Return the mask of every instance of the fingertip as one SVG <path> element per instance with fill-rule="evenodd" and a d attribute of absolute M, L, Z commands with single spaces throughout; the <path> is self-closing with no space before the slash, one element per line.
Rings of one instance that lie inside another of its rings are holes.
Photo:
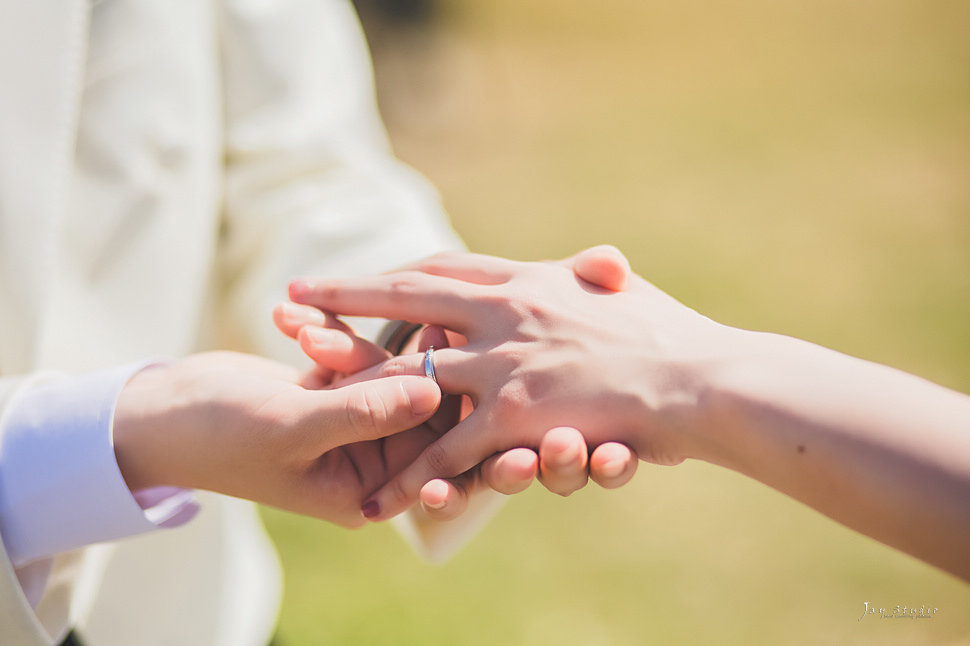
<path fill-rule="evenodd" d="M 285 304 L 283 303 L 277 303 L 272 310 L 272 319 L 278 330 L 293 338 L 294 336 L 285 324 L 286 322 L 283 309 Z"/>
<path fill-rule="evenodd" d="M 340 331 L 314 325 L 304 325 L 298 331 L 297 338 L 302 350 L 313 358 L 315 354 L 324 353 L 337 353 L 342 357 L 350 354 L 354 349 L 354 339 Z"/>
<path fill-rule="evenodd" d="M 600 486 L 608 489 L 617 488 L 629 482 L 635 474 L 638 467 L 638 460 L 636 455 L 628 446 L 615 442 L 610 442 L 601 445 L 595 449 L 590 457 L 590 477 Z"/>
<path fill-rule="evenodd" d="M 543 463 L 553 466 L 561 466 L 581 462 L 587 451 L 585 440 L 581 432 L 574 428 L 568 427 L 559 427 L 548 430 L 541 440 L 539 454 Z"/>
<path fill-rule="evenodd" d="M 315 284 L 312 280 L 305 278 L 295 278 L 288 283 L 288 295 L 291 300 L 296 301 L 300 301 L 310 294 L 315 289 Z"/>
<path fill-rule="evenodd" d="M 401 385 L 409 404 L 412 415 L 418 418 L 425 419 L 431 416 L 437 409 L 441 401 L 441 391 L 433 380 L 422 377 L 407 377 L 402 380 Z"/>
<path fill-rule="evenodd" d="M 529 487 L 538 474 L 539 468 L 539 457 L 533 450 L 525 448 L 516 448 L 492 457 L 485 461 L 482 471 L 486 484 L 495 491 L 506 495 L 510 495 L 522 492 Z"/>
<path fill-rule="evenodd" d="M 448 481 L 441 479 L 434 479 L 424 485 L 419 493 L 419 501 L 424 512 L 433 520 L 442 521 L 451 520 L 461 515 L 467 507 L 467 495 L 463 489 Z"/>
<path fill-rule="evenodd" d="M 567 496 L 586 486 L 588 479 L 587 467 L 588 461 L 587 445 L 583 436 L 577 429 L 568 427 L 559 427 L 546 432 L 540 444 L 539 458 L 540 462 L 539 476 L 542 483 L 548 490 L 562 496 Z"/>
<path fill-rule="evenodd" d="M 361 508 L 361 512 L 365 519 L 370 520 L 375 520 L 380 516 L 381 510 L 381 505 L 378 499 L 371 499 L 364 503 Z"/>
<path fill-rule="evenodd" d="M 419 464 L 413 463 L 371 495 L 361 508 L 361 512 L 364 517 L 373 522 L 382 522 L 390 519 L 413 507 L 415 503 L 419 502 L 421 490 L 427 483 L 437 479 L 435 474 L 428 474 Z"/>
<path fill-rule="evenodd" d="M 303 305 L 292 302 L 280 302 L 273 309 L 272 316 L 274 323 L 280 331 L 292 338 L 297 338 L 300 330 L 306 326 L 322 327 L 329 327 L 327 316 L 317 308 L 307 305 Z M 332 326 L 337 327 L 339 323 L 334 318 Z"/>
<path fill-rule="evenodd" d="M 574 264 L 574 270 L 580 278 L 605 289 L 617 292 L 622 291 L 626 288 L 631 270 L 628 259 L 616 248 L 610 245 L 601 245 L 589 249 L 579 254 Z"/>
<path fill-rule="evenodd" d="M 419 495 L 422 504 L 426 510 L 439 510 L 445 507 L 448 502 L 451 487 L 445 480 L 439 479 L 435 479 L 425 484 L 422 488 Z"/>

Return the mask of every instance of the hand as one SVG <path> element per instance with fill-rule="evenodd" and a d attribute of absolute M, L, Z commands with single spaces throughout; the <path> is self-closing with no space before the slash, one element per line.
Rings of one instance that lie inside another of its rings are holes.
<path fill-rule="evenodd" d="M 573 270 L 576 276 L 595 286 L 616 292 L 621 292 L 625 290 L 632 274 L 629 262 L 626 258 L 617 248 L 610 245 L 600 245 L 582 251 L 571 257 L 557 263 Z"/>
<path fill-rule="evenodd" d="M 525 489 L 537 475 L 543 485 L 551 492 L 566 496 L 584 487 L 589 477 L 605 489 L 618 488 L 630 480 L 636 472 L 637 458 L 627 446 L 613 442 L 601 444 L 589 455 L 585 439 L 576 428 L 560 427 L 549 430 L 540 442 L 538 454 L 528 449 L 518 448 L 492 456 L 474 470 L 480 470 L 491 488 L 502 493 L 511 494 Z M 629 262 L 619 250 L 609 245 L 601 245 L 583 251 L 558 263 L 573 270 L 578 277 L 593 285 L 613 291 L 624 291 L 631 274 Z M 425 484 L 420 493 L 422 504 L 426 510 L 433 504 L 438 504 L 438 515 L 454 510 L 463 510 L 468 495 L 449 480 L 437 479 Z"/>
<path fill-rule="evenodd" d="M 300 376 L 295 369 L 261 358 L 237 353 L 208 353 L 193 355 L 168 366 L 147 369 L 135 375 L 120 394 L 114 421 L 115 452 L 124 478 L 132 491 L 162 485 L 211 490 L 350 526 L 364 524 L 359 508 L 365 497 L 415 459 L 425 447 L 447 429 L 435 427 L 432 416 L 439 408 L 440 392 L 433 382 L 423 377 L 396 376 L 323 391 L 306 390 L 298 384 Z M 444 402 L 438 414 L 446 416 L 449 403 Z"/>
<path fill-rule="evenodd" d="M 636 471 L 636 457 L 623 445 L 603 445 L 590 459 L 584 437 L 574 429 L 563 428 L 550 430 L 540 448 L 541 458 L 531 449 L 514 448 L 502 454 L 492 456 L 474 468 L 450 480 L 437 480 L 427 483 L 420 493 L 420 503 L 429 517 L 436 520 L 447 520 L 459 516 L 466 508 L 469 496 L 486 487 L 507 495 L 524 491 L 537 476 L 550 491 L 566 496 L 583 487 L 589 477 L 605 488 L 615 488 L 628 481 Z M 344 373 L 354 373 L 391 356 L 386 351 L 357 336 L 344 324 L 332 316 L 313 308 L 292 303 L 282 303 L 274 309 L 274 321 L 282 332 L 298 340 L 303 350 L 315 363 L 315 369 L 302 379 L 310 387 L 321 387 L 332 383 Z M 420 345 L 411 348 L 423 351 L 429 344 L 443 349 L 450 343 L 440 328 L 429 328 L 422 333 Z M 619 266 L 622 273 L 625 261 L 617 263 L 616 256 L 608 251 L 602 265 Z M 440 412 L 434 417 L 438 428 L 451 428 Z M 455 417 L 450 426 L 459 422 Z"/>
<path fill-rule="evenodd" d="M 388 518 L 407 506 L 427 480 L 459 473 L 495 452 L 517 446 L 537 448 L 546 428 L 567 424 L 580 428 L 592 447 L 611 440 L 624 441 L 649 462 L 675 464 L 689 455 L 686 435 L 675 433 L 678 411 L 687 410 L 692 400 L 702 395 L 689 380 L 691 362 L 717 356 L 727 330 L 676 302 L 643 280 L 634 277 L 629 291 L 616 294 L 588 284 L 560 265 L 548 263 L 521 263 L 471 254 L 449 254 L 432 258 L 405 270 L 379 277 L 322 283 L 299 281 L 290 286 L 292 300 L 342 314 L 421 320 L 455 330 L 469 339 L 467 347 L 436 352 L 438 380 L 446 392 L 471 394 L 476 412 L 426 450 L 420 460 L 374 496 L 381 510 L 373 517 Z M 396 358 L 371 374 L 422 374 L 420 356 Z"/>

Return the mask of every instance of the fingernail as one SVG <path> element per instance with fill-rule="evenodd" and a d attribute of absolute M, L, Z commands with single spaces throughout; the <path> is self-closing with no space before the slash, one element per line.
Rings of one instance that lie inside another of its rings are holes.
<path fill-rule="evenodd" d="M 413 415 L 420 417 L 426 416 L 434 411 L 437 407 L 440 399 L 440 395 L 437 386 L 430 380 L 422 378 L 409 379 L 403 383 L 403 388 L 408 398 Z"/>
<path fill-rule="evenodd" d="M 289 283 L 288 292 L 291 298 L 297 298 L 306 294 L 314 289 L 314 283 L 307 279 L 294 279 Z"/>
<path fill-rule="evenodd" d="M 422 491 L 422 501 L 425 507 L 435 510 L 440 510 L 446 506 L 449 489 L 448 484 L 442 480 L 432 480 L 425 485 Z M 426 496 L 433 494 L 438 497 L 438 501 L 433 503 L 425 499 Z"/>
<path fill-rule="evenodd" d="M 610 478 L 614 478 L 620 476 L 624 471 L 626 465 L 625 461 L 619 459 L 615 459 L 605 462 L 600 468 L 600 473 L 603 477 Z"/>
<path fill-rule="evenodd" d="M 346 335 L 336 331 L 326 328 L 311 326 L 306 326 L 302 328 L 302 333 L 306 335 L 310 342 L 315 346 L 323 348 L 348 351 L 353 349 L 353 340 Z"/>
<path fill-rule="evenodd" d="M 315 327 L 307 327 L 301 330 L 301 331 L 314 346 L 329 345 L 330 335 L 326 329 Z"/>
<path fill-rule="evenodd" d="M 377 517 L 380 514 L 381 506 L 378 500 L 374 499 L 366 502 L 361 508 L 361 512 L 365 518 L 370 519 Z"/>
<path fill-rule="evenodd" d="M 580 462 L 580 456 L 570 447 L 563 447 L 557 451 L 550 451 L 547 455 L 546 459 L 551 465 L 558 466 L 567 466 L 577 464 Z"/>
<path fill-rule="evenodd" d="M 294 303 L 285 302 L 281 304 L 283 316 L 286 322 L 293 327 L 298 327 L 304 325 L 312 325 L 322 327 L 326 324 L 326 317 L 321 311 L 304 307 Z"/>

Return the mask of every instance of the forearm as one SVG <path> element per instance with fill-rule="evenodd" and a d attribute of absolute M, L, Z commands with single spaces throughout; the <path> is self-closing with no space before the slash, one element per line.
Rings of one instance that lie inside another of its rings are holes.
<path fill-rule="evenodd" d="M 780 336 L 752 333 L 738 359 L 722 366 L 712 378 L 713 386 L 705 404 L 707 414 L 700 430 L 707 441 L 703 459 L 737 470 L 801 501 L 845 525 L 969 580 L 970 575 L 970 398 L 900 371 L 856 359 L 801 341 Z"/>
<path fill-rule="evenodd" d="M 476 412 L 426 450 L 420 459 L 373 496 L 386 518 L 406 507 L 428 479 L 460 473 L 496 450 L 535 444 L 541 429 L 557 424 L 575 423 L 593 445 L 614 439 L 628 443 L 645 461 L 670 465 L 694 457 L 737 470 L 798 499 L 853 528 L 970 580 L 970 412 L 970 398 L 908 375 L 789 338 L 724 327 L 692 311 L 635 275 L 623 292 L 598 293 L 555 265 L 518 263 L 468 254 L 433 258 L 409 270 L 382 277 L 290 286 L 293 300 L 339 314 L 386 316 L 436 323 L 464 334 L 469 344 L 459 352 L 447 349 L 435 353 L 437 380 L 445 392 L 469 392 L 477 402 Z M 419 356 L 387 366 L 402 374 L 423 374 Z"/>

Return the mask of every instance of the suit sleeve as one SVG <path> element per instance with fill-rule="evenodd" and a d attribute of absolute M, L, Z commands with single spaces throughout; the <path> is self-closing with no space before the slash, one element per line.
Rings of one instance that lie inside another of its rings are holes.
<path fill-rule="evenodd" d="M 286 297 L 286 282 L 299 275 L 338 277 L 382 272 L 441 251 L 461 248 L 461 242 L 450 227 L 435 189 L 420 175 L 394 158 L 376 108 L 369 54 L 355 12 L 346 0 L 287 0 L 272 2 L 228 0 L 223 17 L 223 51 L 227 165 L 222 265 L 228 296 L 229 323 L 249 348 L 274 357 L 298 360 L 298 350 L 273 328 L 269 315 L 273 305 Z M 357 331 L 374 339 L 381 323 L 361 329 L 356 321 Z"/>

